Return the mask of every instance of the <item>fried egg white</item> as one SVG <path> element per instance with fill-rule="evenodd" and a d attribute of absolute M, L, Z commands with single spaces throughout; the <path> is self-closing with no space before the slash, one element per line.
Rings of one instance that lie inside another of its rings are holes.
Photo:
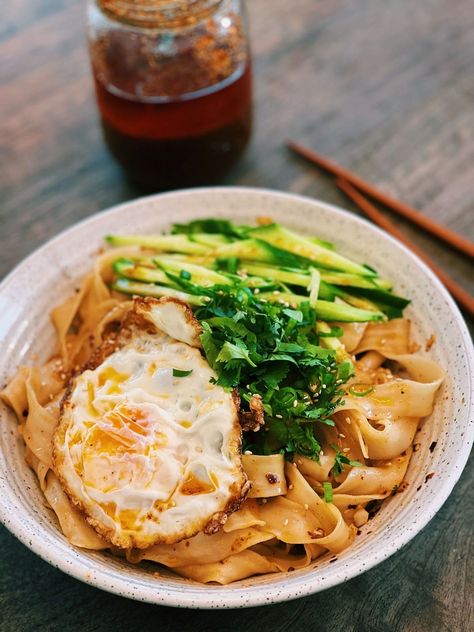
<path fill-rule="evenodd" d="M 173 543 L 204 530 L 213 531 L 240 504 L 248 488 L 240 457 L 241 431 L 232 395 L 210 381 L 215 375 L 198 349 L 189 344 L 198 344 L 196 324 L 189 309 L 172 300 L 136 299 L 130 326 L 125 326 L 113 343 L 113 351 L 95 367 L 84 371 L 71 382 L 54 440 L 55 467 L 63 487 L 73 502 L 84 511 L 88 520 L 99 533 L 114 545 L 123 548 L 145 548 L 159 542 Z M 181 342 L 163 332 L 164 328 L 190 343 Z"/>

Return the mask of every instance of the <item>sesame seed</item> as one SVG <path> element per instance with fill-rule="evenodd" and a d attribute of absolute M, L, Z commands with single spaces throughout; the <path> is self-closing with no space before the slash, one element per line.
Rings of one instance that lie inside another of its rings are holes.
<path fill-rule="evenodd" d="M 254 290 L 254 294 L 258 294 L 260 293 L 260 289 L 259 288 L 255 288 Z"/>
<path fill-rule="evenodd" d="M 306 502 L 304 505 L 304 509 L 307 510 L 309 509 L 309 506 Z"/>
<path fill-rule="evenodd" d="M 278 296 L 280 293 L 280 291 L 278 290 L 274 290 L 273 293 L 273 295 Z"/>
<path fill-rule="evenodd" d="M 251 455 L 253 454 L 252 451 L 248 450 L 245 450 L 244 453 L 246 455 Z"/>
<path fill-rule="evenodd" d="M 275 417 L 279 419 L 281 419 L 284 417 L 280 414 L 276 414 Z"/>
<path fill-rule="evenodd" d="M 293 402 L 293 406 L 294 408 L 297 407 L 298 403 L 297 399 L 296 398 Z"/>
<path fill-rule="evenodd" d="M 289 484 L 288 487 L 289 490 L 293 490 L 294 486 L 293 484 Z"/>
<path fill-rule="evenodd" d="M 289 522 L 289 519 L 285 519 L 284 523 L 282 524 L 285 526 L 287 526 Z"/>
<path fill-rule="evenodd" d="M 347 437 L 342 433 L 339 433 L 338 436 L 339 438 L 343 438 L 343 439 Z"/>

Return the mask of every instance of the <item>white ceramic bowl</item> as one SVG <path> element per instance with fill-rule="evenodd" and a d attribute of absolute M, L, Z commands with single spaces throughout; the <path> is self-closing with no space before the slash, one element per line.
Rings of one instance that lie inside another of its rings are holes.
<path fill-rule="evenodd" d="M 356 260 L 368 263 L 395 282 L 395 289 L 414 301 L 406 312 L 413 322 L 415 335 L 422 342 L 435 332 L 437 341 L 429 353 L 445 370 L 447 377 L 437 398 L 435 409 L 418 436 L 422 446 L 414 455 L 407 474 L 409 489 L 387 501 L 377 516 L 366 525 L 361 536 L 330 565 L 328 558 L 321 558 L 312 567 L 286 574 L 268 575 L 240 581 L 228 586 L 203 585 L 177 577 L 152 565 L 137 567 L 106 554 L 89 552 L 72 547 L 61 533 L 52 512 L 46 509 L 34 475 L 24 462 L 22 442 L 15 430 L 16 422 L 12 414 L 4 408 L 0 411 L 0 519 L 21 541 L 48 562 L 78 579 L 116 594 L 143 601 L 172 606 L 211 608 L 252 606 L 292 599 L 326 589 L 352 578 L 384 560 L 408 542 L 429 522 L 445 501 L 459 477 L 467 459 L 472 441 L 472 376 L 474 372 L 474 358 L 469 335 L 460 313 L 445 289 L 421 261 L 388 235 L 372 225 L 331 205 L 299 196 L 260 189 L 232 188 L 208 188 L 175 192 L 135 200 L 94 216 L 65 231 L 28 257 L 0 284 L 0 383 L 4 383 L 21 364 L 30 364 L 32 354 L 37 354 L 39 360 L 45 360 L 53 347 L 54 335 L 48 316 L 50 309 L 72 291 L 76 282 L 89 270 L 104 235 L 114 232 L 150 233 L 168 228 L 171 222 L 182 222 L 199 217 L 224 216 L 239 222 L 253 222 L 258 215 L 268 215 L 294 229 L 334 241 L 339 249 Z M 432 454 L 428 449 L 433 440 L 438 442 Z M 425 477 L 432 471 L 435 475 L 425 483 Z"/>

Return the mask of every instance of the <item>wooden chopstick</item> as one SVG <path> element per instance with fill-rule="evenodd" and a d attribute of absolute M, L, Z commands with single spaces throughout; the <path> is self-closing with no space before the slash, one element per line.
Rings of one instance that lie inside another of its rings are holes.
<path fill-rule="evenodd" d="M 376 200 L 394 212 L 402 216 L 468 256 L 474 258 L 474 243 L 451 230 L 420 213 L 413 208 L 384 193 L 355 174 L 331 161 L 325 157 L 302 145 L 293 141 L 289 141 L 288 146 L 291 150 L 318 166 L 338 177 L 342 178 L 363 192 Z"/>
<path fill-rule="evenodd" d="M 341 178 L 337 178 L 336 184 L 371 220 L 400 241 L 423 260 L 439 278 L 459 304 L 472 316 L 474 313 L 474 298 L 432 261 L 429 257 L 412 242 L 384 215 L 368 200 L 348 182 Z"/>

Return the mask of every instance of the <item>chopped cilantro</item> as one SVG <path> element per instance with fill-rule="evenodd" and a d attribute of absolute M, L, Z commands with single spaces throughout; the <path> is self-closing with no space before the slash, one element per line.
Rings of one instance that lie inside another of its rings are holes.
<path fill-rule="evenodd" d="M 333 472 L 334 478 L 338 476 L 345 470 L 344 465 L 348 465 L 352 467 L 361 466 L 362 464 L 358 461 L 352 460 L 341 451 L 337 445 L 331 444 L 331 446 L 336 452 L 335 458 L 335 462 L 333 468 Z"/>
<path fill-rule="evenodd" d="M 334 424 L 330 417 L 343 394 L 341 387 L 342 376 L 333 351 L 319 346 L 319 339 L 315 329 L 316 315 L 308 302 L 302 302 L 297 309 L 289 309 L 278 303 L 264 302 L 241 282 L 236 281 L 234 285 L 205 288 L 209 301 L 194 311 L 203 328 L 201 340 L 207 360 L 217 374 L 216 383 L 228 389 L 238 389 L 242 402 L 249 402 L 252 395 L 261 395 L 266 422 L 264 431 L 244 437 L 244 446 L 257 454 L 285 453 L 289 458 L 296 452 L 317 461 L 321 449 L 314 430 L 318 423 Z M 205 290 L 186 281 L 180 280 L 184 290 L 194 293 Z"/>
<path fill-rule="evenodd" d="M 245 227 L 241 227 L 237 226 L 225 219 L 214 219 L 205 219 L 192 221 L 186 224 L 173 224 L 172 230 L 172 234 L 184 234 L 191 235 L 197 233 L 219 234 L 235 238 L 240 238 L 246 235 Z"/>

